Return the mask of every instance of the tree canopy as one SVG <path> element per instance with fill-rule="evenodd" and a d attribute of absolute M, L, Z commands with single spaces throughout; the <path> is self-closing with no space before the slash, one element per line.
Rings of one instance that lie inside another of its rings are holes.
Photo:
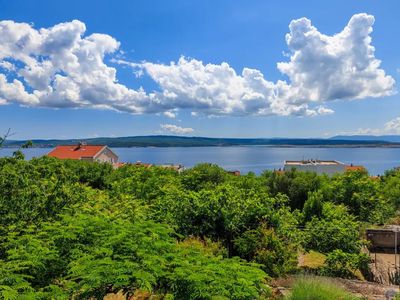
<path fill-rule="evenodd" d="M 145 293 L 164 299 L 267 299 L 270 292 L 268 285 L 270 278 L 297 272 L 297 255 L 299 251 L 314 250 L 325 254 L 328 258 L 322 271 L 325 275 L 351 277 L 355 269 L 365 267 L 366 259 L 360 252 L 364 243 L 360 230 L 366 224 L 382 224 L 394 215 L 400 203 L 400 171 L 391 171 L 381 178 L 371 178 L 367 173 L 354 171 L 332 177 L 294 171 L 286 172 L 265 172 L 259 176 L 252 174 L 237 176 L 229 174 L 216 165 L 202 164 L 181 173 L 166 168 L 129 165 L 114 169 L 108 164 L 63 160 L 48 157 L 36 158 L 28 161 L 15 157 L 0 159 L 0 299 L 100 299 L 108 293 L 122 292 L 126 295 Z"/>

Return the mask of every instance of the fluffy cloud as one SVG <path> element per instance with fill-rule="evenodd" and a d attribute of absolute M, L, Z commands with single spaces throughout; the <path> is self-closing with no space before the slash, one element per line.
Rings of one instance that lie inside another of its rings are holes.
<path fill-rule="evenodd" d="M 176 63 L 164 64 L 147 62 L 133 63 L 115 59 L 111 62 L 128 65 L 134 68 L 137 76 L 149 75 L 159 86 L 159 91 L 146 92 L 142 89 L 135 90 L 117 82 L 116 69 L 106 64 L 105 57 L 115 55 L 120 43 L 106 34 L 93 34 L 85 36 L 85 24 L 77 20 L 37 30 L 28 24 L 5 21 L 0 22 L 0 102 L 7 103 L 13 102 L 28 106 L 63 107 L 85 107 L 116 110 L 133 113 L 161 113 L 173 119 L 179 109 L 191 110 L 192 115 L 204 114 L 210 116 L 233 115 L 291 115 L 314 116 L 334 113 L 326 105 L 329 101 L 381 97 L 393 93 L 395 81 L 380 68 L 380 61 L 375 58 L 370 35 L 374 21 L 374 17 L 366 14 L 354 15 L 342 31 L 332 36 L 322 34 L 305 18 L 291 21 L 286 39 L 289 51 L 289 61 L 277 63 L 278 70 L 289 79 L 269 82 L 259 70 L 247 68 L 238 73 L 227 63 L 207 64 L 195 59 L 180 58 Z"/>
<path fill-rule="evenodd" d="M 162 114 L 165 116 L 169 118 L 173 118 L 172 119 L 176 118 L 176 113 L 172 111 L 166 111 Z"/>
<path fill-rule="evenodd" d="M 353 16 L 346 27 L 339 33 L 332 36 L 321 34 L 306 17 L 292 21 L 289 26 L 290 32 L 285 36 L 290 53 L 290 61 L 277 63 L 278 68 L 290 81 L 279 81 L 275 83 L 268 81 L 259 70 L 246 68 L 239 75 L 227 63 L 217 64 L 206 64 L 195 59 L 180 58 L 178 62 L 172 62 L 168 65 L 145 62 L 139 66 L 162 88 L 164 98 L 177 107 L 187 108 L 208 114 L 225 115 L 271 115 L 305 115 L 312 116 L 332 113 L 332 110 L 320 105 L 327 102 L 341 99 L 345 100 L 387 96 L 393 93 L 394 79 L 386 74 L 380 67 L 380 61 L 375 58 L 370 35 L 375 17 L 365 14 L 359 14 Z"/>
<path fill-rule="evenodd" d="M 337 134 L 341 135 L 381 135 L 396 134 L 400 134 L 400 117 L 397 117 L 387 122 L 380 128 L 360 128 L 355 131 L 345 132 L 341 132 Z"/>
<path fill-rule="evenodd" d="M 284 62 L 278 63 L 278 69 L 290 78 L 290 84 L 282 86 L 283 96 L 291 103 L 300 103 L 312 101 L 329 101 L 339 99 L 359 99 L 367 97 L 379 97 L 390 95 L 393 91 L 394 81 L 392 77 L 385 75 L 384 71 L 379 68 L 381 62 L 374 57 L 374 48 L 371 44 L 371 39 L 370 35 L 374 21 L 374 17 L 366 14 L 359 14 L 353 16 L 342 32 L 332 36 L 321 34 L 311 23 L 307 18 L 292 21 L 289 27 L 291 32 L 286 35 L 286 41 L 291 53 L 290 62 Z"/>
<path fill-rule="evenodd" d="M 194 129 L 190 128 L 184 128 L 176 125 L 170 124 L 161 124 L 160 127 L 163 128 L 161 129 L 170 133 L 177 134 L 186 134 L 194 132 Z"/>
<path fill-rule="evenodd" d="M 400 117 L 396 117 L 398 118 L 393 119 L 386 123 L 384 127 L 385 131 L 389 133 L 400 134 Z"/>
<path fill-rule="evenodd" d="M 136 113 L 141 113 L 149 100 L 149 96 L 142 90 L 135 91 L 117 82 L 116 69 L 106 65 L 104 61 L 105 55 L 113 53 L 118 49 L 119 44 L 113 37 L 103 34 L 92 34 L 83 38 L 85 30 L 85 24 L 76 20 L 71 22 L 59 24 L 53 27 L 36 30 L 29 24 L 6 21 L 0 22 L 0 68 L 8 72 L 0 74 L 0 98 L 5 101 L 18 103 L 29 106 L 61 107 L 82 107 L 105 108 Z"/>

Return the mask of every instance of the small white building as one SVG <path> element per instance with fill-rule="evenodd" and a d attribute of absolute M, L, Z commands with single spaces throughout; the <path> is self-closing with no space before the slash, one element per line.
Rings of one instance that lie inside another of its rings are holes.
<path fill-rule="evenodd" d="M 289 171 L 293 169 L 304 172 L 314 172 L 318 174 L 325 174 L 332 175 L 336 173 L 344 173 L 346 170 L 346 164 L 342 163 L 338 161 L 330 160 L 318 160 L 308 159 L 310 160 L 292 161 L 288 161 L 290 160 L 284 162 L 284 171 Z"/>

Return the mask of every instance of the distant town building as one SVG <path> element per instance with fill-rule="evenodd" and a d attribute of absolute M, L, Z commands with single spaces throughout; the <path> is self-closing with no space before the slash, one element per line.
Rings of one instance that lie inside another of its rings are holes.
<path fill-rule="evenodd" d="M 126 165 L 127 165 L 127 163 L 121 162 L 115 162 L 117 163 L 113 163 L 114 170 L 115 169 L 117 169 L 122 167 Z"/>
<path fill-rule="evenodd" d="M 137 166 L 141 166 L 149 168 L 153 166 L 152 164 L 144 163 L 140 162 L 142 161 L 138 161 L 134 164 Z"/>
<path fill-rule="evenodd" d="M 366 171 L 365 167 L 360 165 L 356 165 L 350 164 L 352 165 L 346 165 L 345 170 L 346 171 Z"/>
<path fill-rule="evenodd" d="M 304 172 L 314 172 L 318 174 L 325 174 L 332 175 L 336 173 L 342 173 L 346 171 L 346 165 L 338 161 L 332 160 L 318 160 L 308 159 L 310 160 L 292 161 L 288 161 L 290 160 L 284 162 L 284 171 L 289 171 L 293 169 Z"/>
<path fill-rule="evenodd" d="M 242 173 L 238 170 L 233 170 L 235 171 L 226 171 L 228 174 L 236 176 L 240 176 L 241 174 Z"/>
<path fill-rule="evenodd" d="M 107 162 L 113 164 L 118 163 L 118 156 L 110 149 L 104 145 L 88 145 L 83 142 L 76 145 L 60 145 L 55 148 L 50 152 L 47 155 L 51 157 L 55 157 L 61 159 L 70 159 L 101 162 Z"/>
<path fill-rule="evenodd" d="M 163 165 L 158 165 L 158 167 L 160 167 L 174 170 L 178 172 L 179 173 L 180 173 L 185 170 L 185 167 L 181 164 L 161 164 Z"/>

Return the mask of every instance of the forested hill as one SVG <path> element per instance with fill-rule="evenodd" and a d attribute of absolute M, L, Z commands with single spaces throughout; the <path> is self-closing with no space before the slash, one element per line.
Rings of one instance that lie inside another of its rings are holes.
<path fill-rule="evenodd" d="M 35 147 L 51 147 L 62 144 L 76 144 L 81 141 L 85 141 L 89 144 L 104 144 L 113 147 L 183 147 L 206 146 L 237 146 L 241 145 L 256 146 L 266 145 L 273 146 L 293 146 L 332 147 L 342 146 L 355 147 L 359 146 L 368 147 L 400 147 L 400 143 L 379 140 L 341 139 L 315 139 L 311 138 L 305 139 L 279 138 L 219 138 L 197 137 L 167 136 L 168 135 L 156 135 L 152 136 L 111 137 L 104 137 L 84 139 L 54 139 L 50 140 L 40 139 L 32 140 Z M 21 141 L 11 140 L 6 142 L 5 146 L 19 146 L 27 141 Z"/>
<path fill-rule="evenodd" d="M 378 136 L 374 135 L 339 135 L 331 138 L 329 139 L 336 140 L 348 140 L 357 141 L 361 140 L 366 141 L 378 141 L 376 140 L 391 142 L 400 143 L 400 135 L 382 135 Z"/>

